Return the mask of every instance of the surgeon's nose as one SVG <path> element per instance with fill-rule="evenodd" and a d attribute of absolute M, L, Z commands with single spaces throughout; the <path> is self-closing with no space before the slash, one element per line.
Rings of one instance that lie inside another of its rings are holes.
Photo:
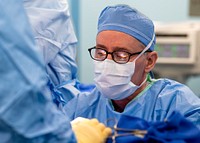
<path fill-rule="evenodd" d="M 107 57 L 107 59 L 112 60 L 113 60 L 112 57 L 113 56 L 109 53 Z"/>

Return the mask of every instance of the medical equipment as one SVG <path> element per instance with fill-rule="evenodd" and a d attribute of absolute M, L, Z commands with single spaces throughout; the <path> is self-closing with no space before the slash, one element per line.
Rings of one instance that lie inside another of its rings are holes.
<path fill-rule="evenodd" d="M 196 22 L 184 22 L 186 23 L 166 24 L 155 24 L 156 38 L 156 44 L 155 49 L 158 53 L 158 60 L 156 65 L 154 71 L 158 76 L 163 77 L 167 77 L 183 82 L 185 81 L 187 76 L 196 74 L 200 74 L 200 41 L 199 42 L 200 34 L 200 23 Z"/>

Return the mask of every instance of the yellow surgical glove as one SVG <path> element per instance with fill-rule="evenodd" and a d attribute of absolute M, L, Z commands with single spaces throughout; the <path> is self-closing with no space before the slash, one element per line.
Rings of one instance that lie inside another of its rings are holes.
<path fill-rule="evenodd" d="M 71 122 L 72 126 L 72 128 L 76 136 L 78 143 L 104 143 L 109 135 L 111 134 L 112 130 L 104 125 L 105 124 L 99 123 L 97 119 L 88 119 L 80 117 L 77 118 Z"/>

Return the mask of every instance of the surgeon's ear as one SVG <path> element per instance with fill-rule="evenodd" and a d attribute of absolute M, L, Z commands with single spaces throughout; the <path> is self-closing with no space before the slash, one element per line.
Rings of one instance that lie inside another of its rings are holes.
<path fill-rule="evenodd" d="M 146 59 L 147 57 L 146 62 L 145 72 L 148 73 L 153 69 L 156 63 L 158 56 L 157 52 L 154 51 L 152 52 L 147 53 L 146 57 L 147 55 Z"/>

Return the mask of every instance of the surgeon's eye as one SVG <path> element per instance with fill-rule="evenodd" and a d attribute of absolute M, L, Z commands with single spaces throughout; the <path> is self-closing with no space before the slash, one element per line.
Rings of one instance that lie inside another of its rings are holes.
<path fill-rule="evenodd" d="M 120 63 L 124 63 L 128 61 L 130 56 L 130 54 L 126 52 L 122 51 L 115 51 L 117 52 L 113 52 L 113 56 L 115 61 Z"/>
<path fill-rule="evenodd" d="M 95 49 L 94 56 L 95 59 L 100 59 L 98 60 L 106 58 L 107 54 L 105 50 L 101 49 Z"/>

